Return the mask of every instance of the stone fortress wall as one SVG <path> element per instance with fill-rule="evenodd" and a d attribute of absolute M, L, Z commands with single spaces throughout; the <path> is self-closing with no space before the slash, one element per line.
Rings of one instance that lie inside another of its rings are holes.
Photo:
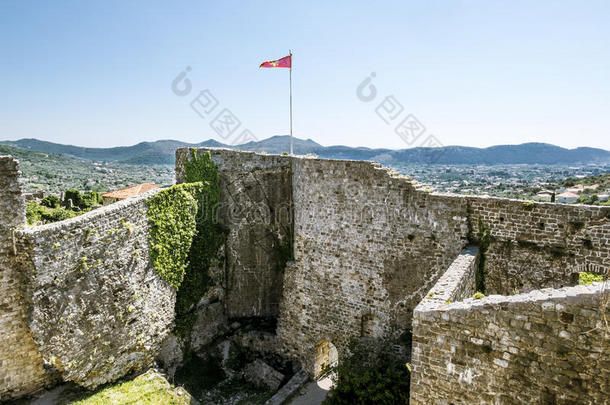
<path fill-rule="evenodd" d="M 515 375 L 527 360 L 533 386 L 523 398 L 534 399 L 535 383 L 550 363 L 519 355 L 525 348 L 514 342 L 506 346 L 506 334 L 524 330 L 527 321 L 516 316 L 540 318 L 539 340 L 522 344 L 547 344 L 547 353 L 556 352 L 594 357 L 597 349 L 608 350 L 607 332 L 601 337 L 593 333 L 580 339 L 592 352 L 576 351 L 560 343 L 559 326 L 574 336 L 589 326 L 597 326 L 602 306 L 594 303 L 608 288 L 599 284 L 589 288 L 570 287 L 543 299 L 567 301 L 538 314 L 539 288 L 573 286 L 578 271 L 607 269 L 609 262 L 610 208 L 537 203 L 503 199 L 429 193 L 410 180 L 370 162 L 327 160 L 208 149 L 219 170 L 221 199 L 217 217 L 229 232 L 224 248 L 223 287 L 215 317 L 224 320 L 245 317 L 276 318 L 277 351 L 300 362 L 313 374 L 317 342 L 332 342 L 342 356 L 351 337 L 381 338 L 389 333 L 413 333 L 412 400 L 421 402 L 460 403 L 459 398 L 475 398 L 475 392 L 486 393 L 500 403 L 511 403 Z M 0 362 L 12 368 L 0 367 L 0 396 L 20 395 L 52 383 L 57 376 L 88 386 L 115 379 L 129 371 L 130 364 L 143 367 L 153 359 L 171 329 L 175 292 L 158 279 L 151 268 L 147 243 L 146 196 L 132 199 L 59 223 L 12 232 L 9 228 L 24 227 L 23 200 L 17 187 L 17 167 L 11 158 L 0 169 L 0 193 L 4 198 L 0 202 L 2 290 L 0 324 L 20 342 L 28 336 L 30 344 L 0 345 Z M 555 385 L 548 385 L 547 398 L 562 399 L 558 390 L 562 383 L 577 384 L 577 378 L 566 372 Z M 179 149 L 176 154 L 176 182 L 183 182 L 184 162 L 193 150 Z M 487 294 L 508 294 L 474 301 L 468 298 L 482 282 Z M 596 381 L 581 377 L 581 389 L 575 390 L 586 398 Z M 609 368 L 602 354 L 594 365 L 602 376 Z M 199 326 L 221 322 L 202 313 Z M 561 319 L 564 312 L 575 316 L 567 328 Z M 483 344 L 475 345 L 468 334 L 480 333 Z M 495 334 L 483 328 L 489 324 L 498 328 Z M 536 304 L 529 303 L 529 294 L 536 297 Z M 487 323 L 490 313 L 498 322 Z M 123 311 L 108 309 L 117 304 Z"/>
<path fill-rule="evenodd" d="M 282 157 L 213 149 L 211 153 L 221 172 L 227 168 L 234 175 L 243 170 L 243 177 L 258 166 L 261 159 L 289 168 L 292 179 L 292 206 L 294 241 L 294 260 L 285 267 L 277 333 L 285 355 L 298 358 L 310 373 L 314 372 L 316 343 L 322 340 L 332 342 L 342 354 L 351 336 L 380 337 L 392 331 L 413 329 L 413 401 L 417 403 L 464 403 L 464 398 L 494 400 L 498 403 L 516 401 L 511 393 L 520 392 L 517 375 L 528 373 L 529 387 L 517 401 L 564 400 L 571 395 L 593 403 L 609 396 L 604 384 L 609 369 L 600 350 L 608 351 L 607 329 L 600 323 L 605 304 L 600 300 L 609 287 L 599 284 L 589 287 L 563 287 L 575 284 L 580 271 L 605 272 L 609 265 L 610 208 L 529 202 L 497 198 L 447 195 L 423 191 L 410 181 L 369 162 Z M 487 294 L 510 294 L 468 301 L 494 308 L 473 310 L 470 318 L 452 316 L 444 325 L 435 318 L 427 319 L 429 301 L 436 302 L 435 311 L 466 304 L 446 304 L 470 297 L 477 290 L 477 278 L 481 278 Z M 477 329 L 489 326 L 498 333 L 487 336 L 479 351 L 472 351 L 471 346 L 451 346 L 459 336 L 469 338 Z M 536 322 L 534 340 L 522 339 L 506 347 L 506 337 L 520 332 L 524 336 L 530 318 Z M 562 342 L 562 330 L 579 337 L 584 348 L 576 350 Z M 554 383 L 541 377 L 549 368 L 558 369 Z M 444 284 L 454 285 L 448 297 L 434 292 Z M 563 299 L 564 303 L 544 304 L 545 314 L 537 313 L 543 302 Z M 455 271 L 468 268 L 467 277 L 458 277 L 454 286 Z M 572 359 L 583 357 L 581 363 L 562 362 L 572 350 Z M 536 343 L 543 347 L 535 357 L 528 350 Z M 560 318 L 581 317 L 567 326 Z M 570 367 L 586 372 L 578 378 Z M 439 349 L 449 344 L 447 357 Z M 481 244 L 461 251 L 470 243 Z M 507 307 L 493 301 L 513 303 Z M 536 289 L 557 287 L 540 292 Z M 562 394 L 571 389 L 574 394 Z"/>
<path fill-rule="evenodd" d="M 18 269 L 15 258 L 15 248 L 13 238 L 13 230 L 25 225 L 25 202 L 19 180 L 20 174 L 17 161 L 9 156 L 0 156 L 0 343 L 0 398 L 15 396 L 35 390 L 51 382 L 52 377 L 48 375 L 43 366 L 42 357 L 27 325 L 27 315 L 26 296 L 24 290 L 27 281 Z"/>
<path fill-rule="evenodd" d="M 217 212 L 219 222 L 227 228 L 228 234 L 225 246 L 225 290 L 224 303 L 227 316 L 234 318 L 245 317 L 259 317 L 276 318 L 279 314 L 279 303 L 282 295 L 284 255 L 291 250 L 292 236 L 292 177 L 290 160 L 276 155 L 236 154 L 221 150 L 212 150 L 212 159 L 219 169 L 220 201 Z M 176 151 L 176 179 L 178 184 L 184 182 L 184 162 L 193 153 L 192 149 L 181 148 Z"/>
<path fill-rule="evenodd" d="M 341 357 L 351 337 L 380 338 L 388 334 L 402 334 L 410 328 L 413 309 L 453 260 L 467 242 L 466 203 L 455 197 L 438 198 L 416 188 L 408 179 L 390 174 L 387 170 L 368 162 L 313 159 L 293 159 L 294 247 L 294 262 L 285 272 L 284 289 L 277 334 L 287 353 L 298 358 L 310 372 L 314 369 L 313 361 L 317 343 L 324 340 L 336 345 Z"/>
<path fill-rule="evenodd" d="M 2 336 L 0 347 L 0 399 L 24 395 L 54 384 L 62 380 L 75 382 L 86 387 L 94 387 L 151 365 L 161 343 L 171 329 L 174 315 L 175 291 L 156 274 L 149 260 L 147 202 L 158 190 L 57 223 L 33 227 L 25 227 L 25 203 L 21 192 L 17 162 L 9 157 L 0 157 L 0 239 L 2 248 L 0 257 L 1 283 L 0 325 Z"/>
<path fill-rule="evenodd" d="M 26 290 L 30 308 L 28 317 L 29 327 L 42 355 L 50 367 L 58 371 L 64 381 L 72 381 L 87 387 L 94 387 L 116 379 L 133 370 L 139 370 L 151 363 L 159 345 L 171 330 L 174 314 L 175 290 L 161 279 L 152 266 L 149 253 L 149 225 L 147 213 L 147 200 L 159 190 L 154 190 L 140 196 L 60 222 L 15 231 L 17 251 L 20 258 L 19 270 L 28 281 Z"/>
<path fill-rule="evenodd" d="M 607 315 L 610 311 L 610 288 L 603 283 L 554 289 L 548 288 L 515 295 L 492 295 L 477 299 L 471 297 L 474 290 L 477 259 L 471 252 L 465 251 L 453 264 L 414 311 L 411 389 L 411 404 L 449 403 L 458 404 L 482 403 L 497 404 L 606 404 L 610 398 L 609 330 Z"/>
<path fill-rule="evenodd" d="M 578 271 L 606 271 L 610 265 L 610 207 L 525 202 L 516 200 L 488 197 L 468 196 L 467 199 L 469 207 L 469 219 L 474 239 L 481 240 L 485 231 L 489 234 L 489 246 L 485 253 L 485 280 L 486 292 L 498 294 L 513 294 L 517 292 L 525 292 L 545 287 L 560 287 L 576 283 Z"/>
<path fill-rule="evenodd" d="M 495 198 L 468 197 L 473 240 L 487 240 L 478 257 L 485 265 L 477 270 L 483 279 L 487 296 L 479 299 L 471 298 L 475 287 L 477 271 L 472 271 L 474 260 L 454 264 L 416 308 L 414 314 L 412 357 L 411 402 L 415 404 L 444 403 L 463 404 L 477 402 L 500 404 L 524 403 L 565 404 L 590 404 L 607 403 L 610 399 L 610 333 L 608 318 L 610 307 L 610 287 L 607 282 L 575 287 L 580 271 L 589 271 L 609 275 L 610 255 L 610 208 L 543 203 L 533 203 Z M 464 290 L 464 284 L 473 287 Z"/>

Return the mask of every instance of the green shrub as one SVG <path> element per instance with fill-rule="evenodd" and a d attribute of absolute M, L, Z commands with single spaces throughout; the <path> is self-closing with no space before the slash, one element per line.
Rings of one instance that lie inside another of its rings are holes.
<path fill-rule="evenodd" d="M 56 222 L 71 218 L 77 215 L 73 211 L 62 208 L 56 208 L 54 209 L 45 209 L 41 215 L 42 219 L 45 223 L 49 223 Z"/>
<path fill-rule="evenodd" d="M 472 298 L 476 299 L 480 299 L 486 296 L 482 293 L 478 291 L 472 296 Z"/>
<path fill-rule="evenodd" d="M 80 191 L 76 190 L 66 190 L 64 193 L 64 202 L 66 202 L 69 200 L 73 201 L 72 202 L 72 206 L 75 207 L 79 207 L 83 206 L 83 199 L 81 194 Z"/>
<path fill-rule="evenodd" d="M 588 195 L 585 191 L 589 190 L 585 190 L 578 198 L 574 203 L 579 204 L 595 205 L 599 205 L 600 203 L 599 198 L 596 194 Z"/>
<path fill-rule="evenodd" d="M 101 194 L 95 191 L 91 191 L 83 193 L 77 190 L 66 190 L 64 193 L 64 202 L 70 199 L 74 208 L 78 208 L 82 210 L 88 210 L 101 204 L 103 199 L 102 200 Z"/>
<path fill-rule="evenodd" d="M 398 359 L 395 353 L 391 352 L 392 342 L 377 342 L 370 344 L 354 338 L 350 343 L 348 349 L 350 354 L 344 358 L 340 358 L 337 366 L 333 367 L 328 371 L 336 373 L 336 382 L 323 403 L 327 405 L 378 404 L 407 404 L 409 400 L 410 370 L 406 363 Z"/>
<path fill-rule="evenodd" d="M 82 205 L 79 206 L 79 208 L 86 209 L 92 208 L 101 205 L 103 198 L 102 200 L 101 194 L 95 191 L 92 191 L 82 194 Z"/>
<path fill-rule="evenodd" d="M 594 282 L 601 282 L 605 280 L 605 279 L 604 275 L 590 272 L 580 272 L 579 275 L 579 285 L 585 285 L 590 284 Z"/>
<path fill-rule="evenodd" d="M 41 217 L 43 211 L 44 213 L 44 208 L 34 202 L 29 202 L 26 206 L 26 217 L 28 225 L 35 225 L 40 222 L 41 222 L 42 218 Z"/>
<path fill-rule="evenodd" d="M 163 279 L 178 290 L 183 280 L 187 265 L 187 258 L 196 229 L 197 200 L 195 196 L 201 193 L 202 187 L 201 183 L 194 184 L 179 184 L 163 190 L 154 195 L 148 202 L 148 217 L 151 228 L 149 238 L 151 259 L 155 270 Z"/>
<path fill-rule="evenodd" d="M 31 202 L 26 205 L 26 217 L 28 225 L 36 225 L 41 223 L 43 224 L 61 221 L 75 216 L 77 215 L 73 211 L 62 208 L 49 208 L 38 205 L 34 202 Z"/>
<path fill-rule="evenodd" d="M 55 195 L 51 194 L 44 197 L 41 201 L 40 205 L 50 208 L 58 208 L 60 204 L 60 199 Z"/>

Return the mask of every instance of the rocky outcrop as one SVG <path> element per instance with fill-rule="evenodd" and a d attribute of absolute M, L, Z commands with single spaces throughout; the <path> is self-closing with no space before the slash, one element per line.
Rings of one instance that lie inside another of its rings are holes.
<path fill-rule="evenodd" d="M 197 317 L 191 332 L 191 339 L 190 343 L 192 350 L 196 352 L 208 345 L 217 337 L 228 331 L 227 320 L 222 303 L 218 302 L 210 304 L 198 308 Z"/>
<path fill-rule="evenodd" d="M 277 390 L 281 384 L 285 376 L 271 367 L 261 360 L 258 359 L 248 364 L 244 369 L 244 378 L 249 382 L 260 388 L 267 388 L 271 390 Z"/>

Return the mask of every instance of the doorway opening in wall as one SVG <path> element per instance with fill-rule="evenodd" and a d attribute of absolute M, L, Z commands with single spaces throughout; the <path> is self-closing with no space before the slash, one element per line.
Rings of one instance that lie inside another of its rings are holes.
<path fill-rule="evenodd" d="M 328 390 L 332 387 L 332 383 L 334 376 L 329 371 L 330 369 L 338 364 L 338 352 L 335 346 L 329 341 L 325 339 L 321 339 L 316 345 L 315 362 L 315 366 L 314 370 L 318 386 L 323 389 Z"/>

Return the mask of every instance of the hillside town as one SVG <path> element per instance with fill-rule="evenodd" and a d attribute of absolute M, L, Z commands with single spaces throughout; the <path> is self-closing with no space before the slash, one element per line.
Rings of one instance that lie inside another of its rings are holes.
<path fill-rule="evenodd" d="M 610 192 L 609 177 L 610 165 L 605 165 L 572 166 L 552 165 L 395 165 L 394 168 L 402 174 L 411 176 L 424 186 L 439 192 L 455 193 L 466 195 L 482 195 L 512 198 L 535 201 L 564 203 L 601 204 L 607 203 Z M 592 183 L 591 179 L 599 181 Z"/>

